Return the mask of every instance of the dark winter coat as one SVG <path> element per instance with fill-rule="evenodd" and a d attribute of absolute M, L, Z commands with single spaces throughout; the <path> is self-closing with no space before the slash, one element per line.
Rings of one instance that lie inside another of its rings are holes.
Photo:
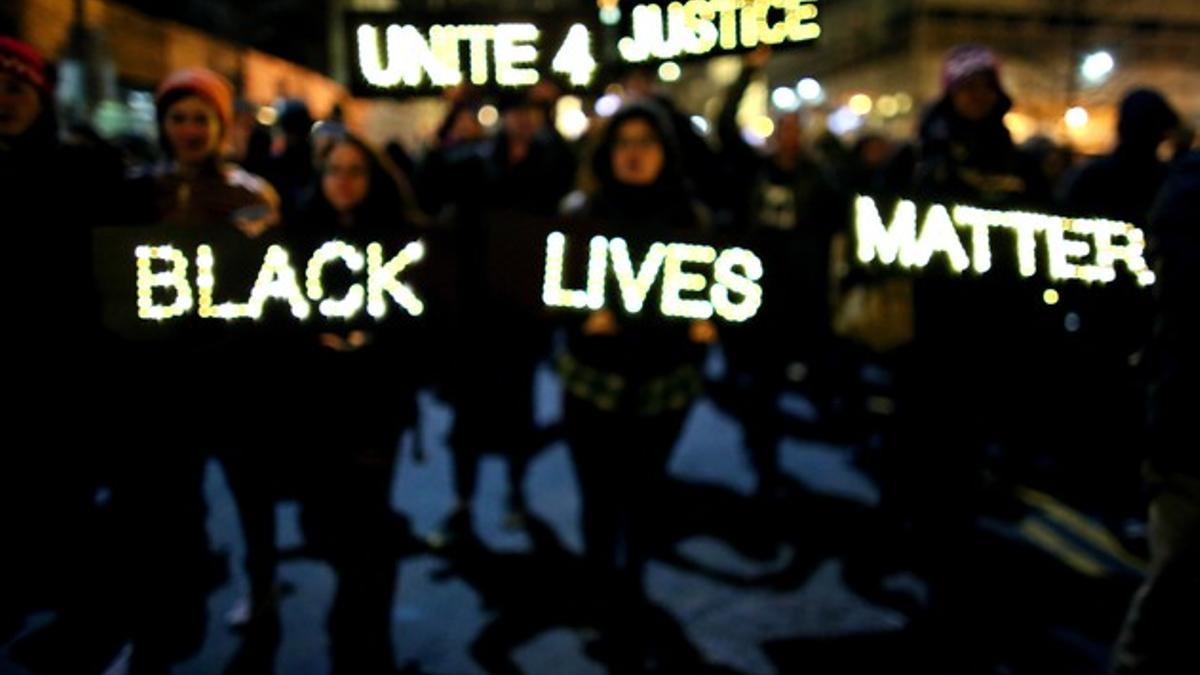
<path fill-rule="evenodd" d="M 1200 153 L 1194 152 L 1177 162 L 1151 212 L 1150 227 L 1153 266 L 1158 276 L 1155 288 L 1157 320 L 1150 356 L 1151 387 L 1149 401 L 1150 424 L 1153 432 L 1152 458 L 1161 470 L 1179 470 L 1200 477 L 1200 453 L 1196 449 L 1192 421 L 1200 407 L 1200 325 L 1196 311 L 1196 298 L 1200 296 L 1200 234 L 1196 218 L 1200 211 Z"/>
<path fill-rule="evenodd" d="M 685 408 L 699 392 L 700 380 L 698 366 L 705 350 L 689 340 L 687 320 L 627 316 L 620 308 L 615 284 L 609 283 L 607 305 L 616 317 L 617 331 L 612 335 L 584 335 L 582 319 L 569 327 L 566 354 L 559 362 L 566 388 L 574 396 L 591 401 L 597 408 L 649 415 Z M 594 194 L 575 193 L 567 200 L 564 211 L 570 217 L 607 223 L 634 231 L 643 228 L 671 228 L 677 230 L 700 230 L 708 225 L 707 213 L 692 197 L 683 176 L 679 151 L 670 125 L 655 106 L 645 103 L 630 106 L 614 115 L 595 151 L 592 168 L 599 187 Z M 611 161 L 616 132 L 622 122 L 635 118 L 649 122 L 662 142 L 665 158 L 661 175 L 653 185 L 641 187 L 622 184 L 613 175 Z"/>

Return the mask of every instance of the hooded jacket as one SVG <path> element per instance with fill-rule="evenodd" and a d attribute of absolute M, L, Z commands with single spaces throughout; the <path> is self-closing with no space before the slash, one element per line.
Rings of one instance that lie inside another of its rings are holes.
<path fill-rule="evenodd" d="M 1200 212 L 1200 152 L 1192 152 L 1175 165 L 1151 213 L 1150 222 L 1151 257 L 1158 279 L 1155 289 L 1157 319 L 1150 354 L 1149 422 L 1152 430 L 1151 459 L 1159 470 L 1179 470 L 1200 478 L 1200 453 L 1196 449 L 1192 420 L 1200 403 L 1200 363 L 1196 350 L 1200 340 L 1200 320 L 1196 318 L 1195 303 L 1200 291 L 1200 231 L 1197 227 L 1196 214 Z"/>
<path fill-rule="evenodd" d="M 920 196 L 941 199 L 955 199 L 982 206 L 1002 206 L 1043 203 L 1048 200 L 1049 189 L 1033 161 L 1018 150 L 1003 120 L 1012 107 L 1012 99 L 1002 90 L 996 71 L 988 71 L 998 95 L 998 102 L 984 119 L 977 121 L 967 120 L 954 110 L 949 85 L 942 97 L 926 114 L 920 126 L 920 154 L 917 166 L 914 187 Z"/>
<path fill-rule="evenodd" d="M 559 361 L 566 388 L 572 395 L 589 400 L 599 409 L 649 415 L 685 408 L 700 391 L 699 365 L 705 350 L 689 340 L 687 321 L 625 315 L 621 309 L 615 283 L 607 283 L 608 304 L 616 317 L 617 329 L 613 335 L 584 335 L 582 320 L 569 328 L 566 354 Z M 598 187 L 592 194 L 573 193 L 563 206 L 567 216 L 603 222 L 634 230 L 648 227 L 698 230 L 708 226 L 707 212 L 692 198 L 682 170 L 678 148 L 669 122 L 651 102 L 630 105 L 612 117 L 596 147 L 591 167 Z M 612 158 L 618 128 L 632 119 L 644 120 L 652 127 L 664 150 L 664 163 L 658 179 L 649 186 L 635 186 L 619 182 L 613 173 Z M 647 302 L 652 304 L 656 291 L 652 290 Z"/>
<path fill-rule="evenodd" d="M 1110 154 L 1099 158 L 1083 167 L 1068 182 L 1064 197 L 1065 206 L 1082 215 L 1101 216 L 1143 225 L 1157 193 L 1166 179 L 1167 167 L 1157 156 L 1158 146 L 1170 128 L 1178 124 L 1178 118 L 1159 93 L 1149 90 L 1136 90 L 1125 97 L 1121 105 L 1118 127 L 1118 147 Z"/>

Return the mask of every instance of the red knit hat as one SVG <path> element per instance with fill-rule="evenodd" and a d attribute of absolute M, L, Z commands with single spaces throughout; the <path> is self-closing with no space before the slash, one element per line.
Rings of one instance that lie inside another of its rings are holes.
<path fill-rule="evenodd" d="M 0 70 L 12 74 L 29 83 L 45 96 L 49 96 L 51 92 L 51 84 L 46 72 L 45 62 L 40 54 L 33 46 L 19 40 L 5 36 L 0 36 Z"/>
<path fill-rule="evenodd" d="M 160 122 L 168 106 L 176 101 L 183 95 L 196 95 L 214 107 L 222 124 L 222 129 L 227 130 L 232 123 L 234 94 L 232 85 L 225 77 L 207 68 L 196 67 L 179 70 L 171 74 L 161 83 L 156 93 L 156 102 Z"/>

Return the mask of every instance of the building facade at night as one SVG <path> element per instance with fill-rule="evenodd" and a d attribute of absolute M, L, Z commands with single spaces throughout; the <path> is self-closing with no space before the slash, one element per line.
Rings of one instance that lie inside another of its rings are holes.
<path fill-rule="evenodd" d="M 760 97 L 779 86 L 795 86 L 800 78 L 813 77 L 822 85 L 825 112 L 834 112 L 857 94 L 869 96 L 875 104 L 862 125 L 900 137 L 911 136 L 922 108 L 939 97 L 941 62 L 947 50 L 958 43 L 975 42 L 992 47 L 1002 59 L 1002 80 L 1016 103 L 1008 124 L 1019 141 L 1039 133 L 1089 153 L 1103 152 L 1112 143 L 1116 105 L 1127 90 L 1143 85 L 1159 89 L 1194 127 L 1200 122 L 1200 68 L 1188 64 L 1200 64 L 1200 5 L 1188 1 L 1054 2 L 1043 0 L 846 0 L 821 4 L 821 38 L 813 47 L 779 54 L 768 68 L 769 85 L 759 89 Z M 720 83 L 729 80 L 724 63 L 684 74 L 680 95 L 689 105 L 710 115 L 715 114 Z M 1082 71 L 1087 56 L 1103 51 L 1112 57 L 1111 70 L 1091 81 Z M 1087 123 L 1070 127 L 1064 117 L 1068 109 L 1078 106 L 1088 111 Z M 878 105 L 884 96 L 903 103 Z"/>
<path fill-rule="evenodd" d="M 850 134 L 866 128 L 901 138 L 911 136 L 922 109 L 938 97 L 942 55 L 955 43 L 978 42 L 994 48 L 1003 60 L 1003 80 L 1016 104 L 1007 121 L 1018 141 L 1040 134 L 1088 153 L 1103 152 L 1112 142 L 1116 106 L 1124 92 L 1138 85 L 1161 89 L 1192 126 L 1200 124 L 1200 69 L 1186 65 L 1200 63 L 1200 5 L 1186 0 L 1109 2 L 1094 0 L 823 0 L 817 3 L 821 39 L 802 47 L 779 50 L 767 71 L 767 80 L 750 89 L 743 119 L 770 114 L 769 92 L 780 87 L 794 88 L 804 77 L 820 84 L 820 98 L 811 101 L 813 123 L 823 126 L 828 115 L 841 114 L 835 131 Z M 205 64 L 231 77 L 248 101 L 264 105 L 281 96 L 303 96 L 319 118 L 346 96 L 356 60 L 344 19 L 348 12 L 388 13 L 397 17 L 474 16 L 522 16 L 549 21 L 588 20 L 601 67 L 618 59 L 617 31 L 598 20 L 599 9 L 616 7 L 628 14 L 636 3 L 581 0 L 540 0 L 531 3 L 464 0 L 332 0 L 313 10 L 327 17 L 325 74 L 172 21 L 150 17 L 123 5 L 95 0 L 16 0 L 5 19 L 19 35 L 65 65 L 59 69 L 69 91 L 60 95 L 67 111 L 82 105 L 100 113 L 98 127 L 107 132 L 137 123 L 129 115 L 147 117 L 145 97 L 129 99 L 128 92 L 147 91 L 168 72 L 184 65 Z M 393 101 L 383 96 L 345 104 L 351 123 L 377 142 L 398 138 L 415 151 L 434 130 L 446 104 L 433 95 Z M 723 89 L 736 77 L 738 57 L 729 55 L 684 60 L 679 80 L 666 85 L 684 108 L 713 120 L 722 102 Z M 1098 53 L 1102 68 L 1086 71 L 1084 61 Z M 856 118 L 845 113 L 851 98 L 857 96 Z M 80 70 L 73 62 L 91 63 Z M 73 30 L 81 22 L 89 31 Z"/>
<path fill-rule="evenodd" d="M 104 135 L 154 132 L 153 104 L 149 94 L 166 75 L 181 67 L 204 65 L 230 78 L 246 101 L 263 106 L 282 96 L 303 97 L 319 117 L 348 95 L 342 86 L 323 74 L 256 49 L 249 48 L 171 20 L 153 17 L 121 4 L 92 0 L 15 0 L 6 19 L 15 33 L 59 64 L 59 104 L 71 121 L 88 120 Z"/>

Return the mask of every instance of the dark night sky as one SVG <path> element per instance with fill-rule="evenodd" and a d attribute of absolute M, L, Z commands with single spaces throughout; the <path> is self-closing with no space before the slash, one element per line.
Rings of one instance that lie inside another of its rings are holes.
<path fill-rule="evenodd" d="M 330 0 L 117 0 L 149 15 L 176 20 L 214 35 L 268 52 L 322 72 L 328 72 L 327 30 Z M 566 9 L 585 12 L 594 11 L 594 0 L 409 0 L 401 5 L 421 11 L 447 9 L 488 12 L 509 10 L 524 11 L 560 11 Z"/>
<path fill-rule="evenodd" d="M 327 70 L 326 30 L 328 14 L 327 0 L 120 0 L 124 3 L 149 15 L 176 20 L 220 37 L 265 51 L 323 72 Z"/>

